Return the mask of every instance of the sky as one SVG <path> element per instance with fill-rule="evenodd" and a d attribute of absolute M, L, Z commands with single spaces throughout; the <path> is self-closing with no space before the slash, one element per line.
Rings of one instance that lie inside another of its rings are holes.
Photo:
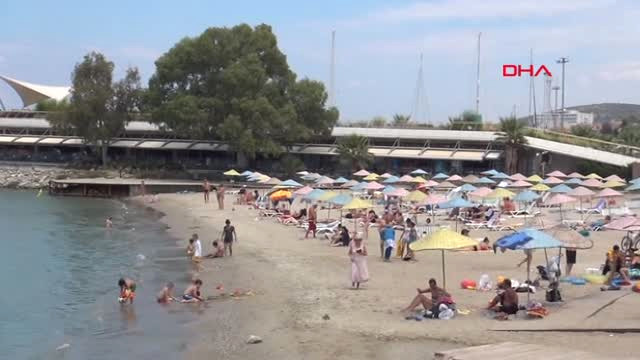
<path fill-rule="evenodd" d="M 518 0 L 342 1 L 336 0 L 314 1 L 218 1 L 196 0 L 142 2 L 117 0 L 97 2 L 68 0 L 58 1 L 7 0 L 0 14 L 0 74 L 37 84 L 69 85 L 72 68 L 89 51 L 98 50 L 116 63 L 116 76 L 120 78 L 127 66 L 138 66 L 145 82 L 155 71 L 154 60 L 184 37 L 198 35 L 209 27 L 232 26 L 241 23 L 271 25 L 292 69 L 300 78 L 307 77 L 329 83 L 331 56 L 331 31 L 336 30 L 335 57 L 335 100 L 343 121 L 368 120 L 375 116 L 390 117 L 394 114 L 412 114 L 415 102 L 421 52 L 423 56 L 423 90 L 414 120 L 436 124 L 446 122 L 448 117 L 475 108 L 477 37 L 482 32 L 480 68 L 480 111 L 486 121 L 497 121 L 501 116 L 529 114 L 530 77 L 502 77 L 502 65 L 509 64 L 528 66 L 531 48 L 535 66 L 544 65 L 551 71 L 554 85 L 561 85 L 561 68 L 555 61 L 560 57 L 567 57 L 565 88 L 565 106 L 607 102 L 640 103 L 640 25 L 640 0 Z M 3 81 L 0 85 L 0 98 L 8 108 L 21 108 L 20 99 Z M 537 112 L 544 110 L 544 80 L 542 76 L 535 79 Z"/>

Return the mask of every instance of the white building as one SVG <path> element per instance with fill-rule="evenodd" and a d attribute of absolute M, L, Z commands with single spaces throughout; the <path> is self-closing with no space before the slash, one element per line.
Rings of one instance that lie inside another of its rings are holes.
<path fill-rule="evenodd" d="M 538 127 L 550 129 L 569 129 L 574 126 L 581 125 L 593 126 L 594 120 L 594 113 L 585 113 L 574 110 L 566 110 L 563 115 L 560 111 L 540 114 L 536 116 Z"/>

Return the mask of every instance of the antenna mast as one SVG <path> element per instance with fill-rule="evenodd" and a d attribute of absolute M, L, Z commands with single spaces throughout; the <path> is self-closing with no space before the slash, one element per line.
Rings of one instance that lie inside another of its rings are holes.
<path fill-rule="evenodd" d="M 531 75 L 530 80 L 530 89 L 531 99 L 533 107 L 533 125 L 536 129 L 538 127 L 537 114 L 536 107 L 535 86 L 535 77 Z M 530 63 L 533 68 L 533 50 L 531 47 L 530 52 Z"/>
<path fill-rule="evenodd" d="M 481 39 L 481 33 L 482 35 L 481 31 L 478 35 L 477 48 L 477 73 L 476 94 L 476 113 L 479 113 L 480 97 L 480 61 Z"/>
<path fill-rule="evenodd" d="M 331 34 L 331 48 L 330 71 L 330 75 L 328 101 L 329 106 L 331 107 L 335 106 L 335 30 L 333 30 Z"/>
<path fill-rule="evenodd" d="M 423 121 L 428 124 L 430 123 L 430 118 L 428 100 L 425 89 L 424 81 L 423 60 L 423 55 L 421 52 L 420 57 L 420 61 L 417 79 L 415 92 L 414 97 L 414 102 L 412 107 L 411 118 L 415 123 L 419 123 Z"/>

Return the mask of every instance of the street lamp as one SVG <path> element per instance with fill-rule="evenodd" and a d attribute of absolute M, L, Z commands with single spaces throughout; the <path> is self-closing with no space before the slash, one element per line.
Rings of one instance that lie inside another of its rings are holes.
<path fill-rule="evenodd" d="M 564 129 L 564 124 L 565 102 L 565 64 L 569 62 L 569 59 L 566 57 L 560 57 L 556 62 L 560 64 L 562 64 L 562 81 L 561 114 L 561 128 Z"/>

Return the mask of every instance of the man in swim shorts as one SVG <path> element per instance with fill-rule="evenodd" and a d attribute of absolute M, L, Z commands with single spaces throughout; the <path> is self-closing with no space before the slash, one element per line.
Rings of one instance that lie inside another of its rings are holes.
<path fill-rule="evenodd" d="M 186 303 L 197 302 L 201 302 L 205 300 L 201 296 L 200 289 L 202 285 L 202 281 L 199 279 L 197 279 L 184 291 L 181 302 Z"/>

